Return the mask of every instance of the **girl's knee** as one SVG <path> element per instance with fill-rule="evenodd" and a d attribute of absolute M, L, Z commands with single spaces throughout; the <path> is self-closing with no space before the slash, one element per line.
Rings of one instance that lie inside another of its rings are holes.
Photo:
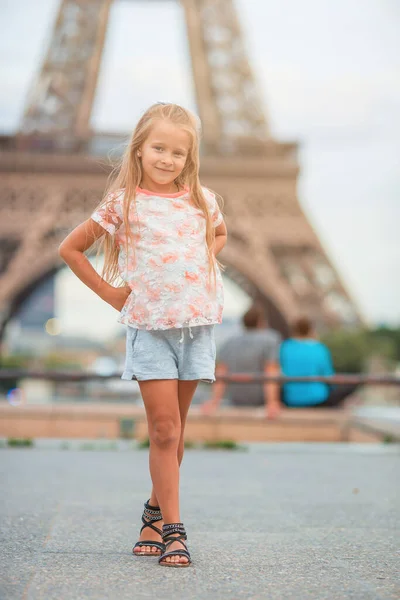
<path fill-rule="evenodd" d="M 164 447 L 177 446 L 179 442 L 181 433 L 181 428 L 180 423 L 169 417 L 159 417 L 154 420 L 150 429 L 150 440 L 159 447 Z"/>

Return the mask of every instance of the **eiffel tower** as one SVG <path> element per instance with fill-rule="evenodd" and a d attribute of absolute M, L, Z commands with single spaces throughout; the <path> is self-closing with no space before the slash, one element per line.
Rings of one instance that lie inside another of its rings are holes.
<path fill-rule="evenodd" d="M 285 334 L 288 322 L 300 314 L 307 314 L 322 328 L 356 323 L 361 320 L 355 307 L 298 202 L 296 188 L 299 169 L 296 157 L 296 144 L 279 142 L 271 138 L 254 77 L 245 50 L 242 33 L 233 0 L 181 0 L 186 22 L 198 110 L 203 126 L 201 177 L 203 183 L 223 196 L 229 241 L 221 256 L 227 275 L 253 297 L 263 302 L 267 308 L 271 325 Z M 0 188 L 0 325 L 1 331 L 33 289 L 61 267 L 57 249 L 65 234 L 88 216 L 101 197 L 108 173 L 90 151 L 97 134 L 90 129 L 90 118 L 106 34 L 112 0 L 61 0 L 47 53 L 26 105 L 19 132 L 11 138 L 1 137 Z"/>

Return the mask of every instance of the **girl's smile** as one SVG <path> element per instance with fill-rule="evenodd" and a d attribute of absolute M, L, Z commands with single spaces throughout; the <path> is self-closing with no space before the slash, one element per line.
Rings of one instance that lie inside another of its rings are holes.
<path fill-rule="evenodd" d="M 176 186 L 175 181 L 182 171 L 184 167 L 190 150 L 191 140 L 189 133 L 181 127 L 166 120 L 157 120 L 154 124 L 148 136 L 139 151 L 140 153 L 143 171 L 142 180 L 140 186 L 151 191 L 167 193 L 176 191 Z"/>

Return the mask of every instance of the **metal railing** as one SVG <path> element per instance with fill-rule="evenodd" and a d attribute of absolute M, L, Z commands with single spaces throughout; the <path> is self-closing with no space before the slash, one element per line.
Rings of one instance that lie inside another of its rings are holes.
<path fill-rule="evenodd" d="M 216 381 L 224 381 L 228 383 L 257 383 L 274 382 L 282 384 L 293 382 L 301 382 L 305 383 L 318 382 L 333 385 L 347 385 L 352 384 L 369 385 L 400 386 L 400 377 L 395 375 L 387 374 L 378 375 L 366 374 L 338 374 L 331 376 L 315 376 L 299 377 L 280 375 L 273 376 L 255 372 L 256 373 L 228 373 L 216 376 Z M 59 382 L 71 382 L 98 381 L 112 379 L 119 379 L 122 373 L 118 372 L 103 375 L 99 373 L 75 371 L 11 369 L 0 369 L 0 381 L 27 379 L 32 379 Z"/>

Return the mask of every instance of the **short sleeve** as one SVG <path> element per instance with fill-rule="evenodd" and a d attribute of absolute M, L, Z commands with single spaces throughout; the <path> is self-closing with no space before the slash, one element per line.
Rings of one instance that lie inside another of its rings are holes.
<path fill-rule="evenodd" d="M 264 352 L 264 362 L 279 362 L 280 356 L 281 335 L 275 331 L 268 331 L 266 339 L 265 339 L 263 348 Z"/>
<path fill-rule="evenodd" d="M 215 194 L 206 188 L 202 188 L 208 203 L 213 225 L 214 228 L 219 226 L 223 221 L 223 216 L 219 207 Z"/>
<path fill-rule="evenodd" d="M 122 224 L 122 209 L 123 191 L 120 190 L 116 192 L 111 193 L 106 197 L 103 203 L 96 211 L 92 213 L 91 218 L 93 220 L 102 226 L 106 231 L 113 236 Z"/>

